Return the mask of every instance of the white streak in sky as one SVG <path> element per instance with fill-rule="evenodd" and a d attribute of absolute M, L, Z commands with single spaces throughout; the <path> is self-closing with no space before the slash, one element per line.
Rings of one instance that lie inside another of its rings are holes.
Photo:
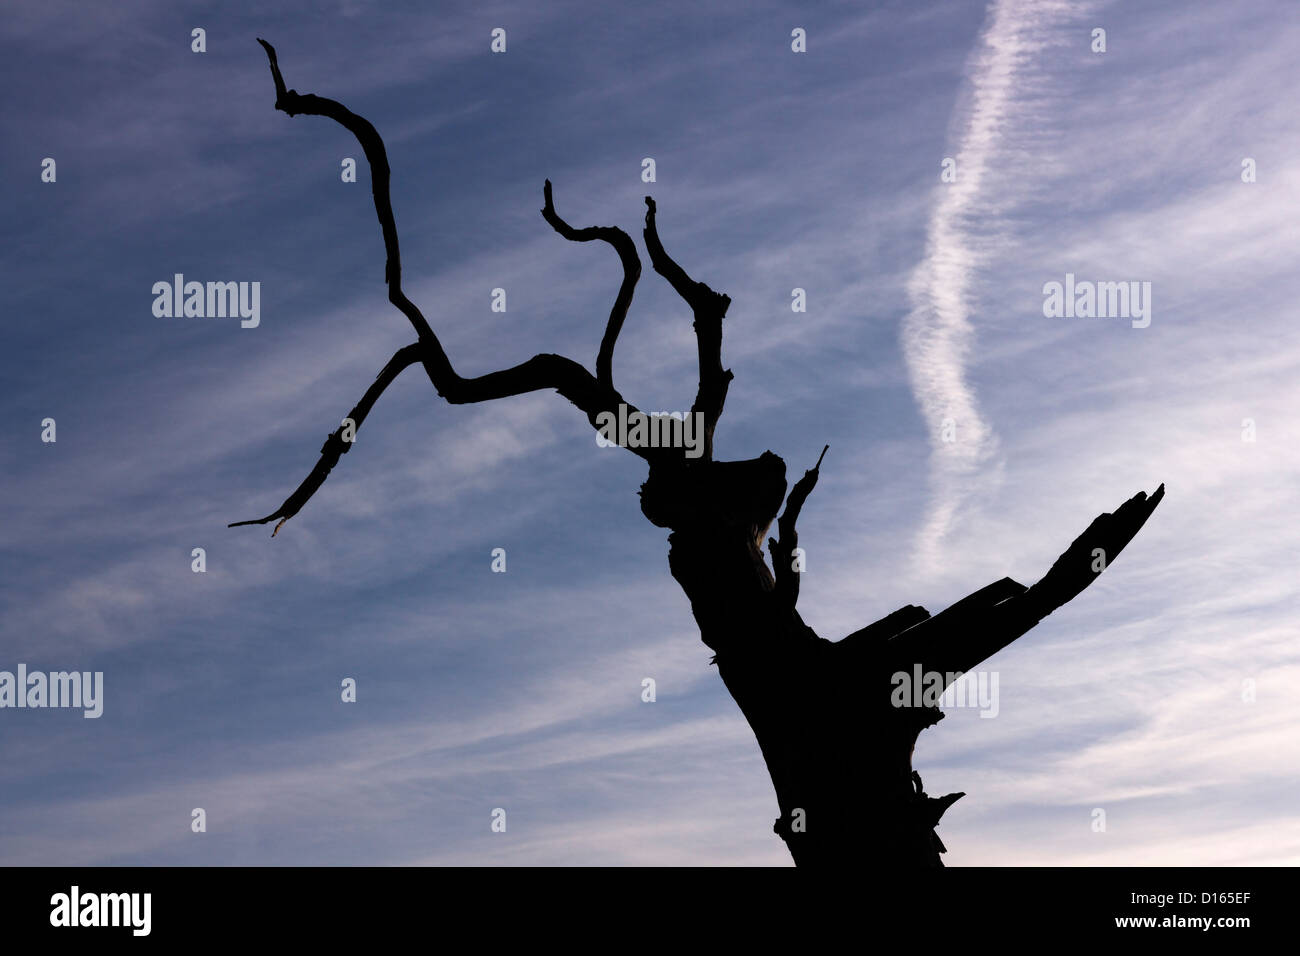
<path fill-rule="evenodd" d="M 981 414 L 975 394 L 967 380 L 966 363 L 972 342 L 971 283 L 987 249 L 996 244 L 1002 207 L 981 190 L 1009 123 L 1019 114 L 1024 71 L 1035 53 L 1059 38 L 1060 18 L 1070 8 L 1052 0 L 997 0 L 990 8 L 988 24 L 968 65 L 970 92 L 963 110 L 965 119 L 955 151 L 956 181 L 944 184 L 930 220 L 925 258 L 914 271 L 907 286 L 912 309 L 902 324 L 902 343 L 912 388 L 932 437 L 931 506 L 917 540 L 916 556 L 921 570 L 930 571 L 939 566 L 940 548 L 963 506 L 974 494 L 996 487 L 1001 472 L 996 435 Z M 956 440 L 944 441 L 945 421 L 955 427 Z"/>

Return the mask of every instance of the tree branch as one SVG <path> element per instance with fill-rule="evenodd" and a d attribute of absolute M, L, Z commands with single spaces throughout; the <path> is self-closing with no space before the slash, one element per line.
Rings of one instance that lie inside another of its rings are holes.
<path fill-rule="evenodd" d="M 599 382 L 612 387 L 612 357 L 616 341 L 626 317 L 641 270 L 641 263 L 634 243 L 628 234 L 619 228 L 594 226 L 576 230 L 560 217 L 554 209 L 551 181 L 547 179 L 544 185 L 544 199 L 543 218 L 563 237 L 571 241 L 584 242 L 599 239 L 609 243 L 619 255 L 623 269 L 623 279 L 611 311 L 596 360 L 596 377 Z"/>
<path fill-rule="evenodd" d="M 1028 589 L 1007 577 L 970 595 L 934 617 L 920 623 L 887 641 L 892 666 L 908 668 L 919 662 L 927 673 L 955 674 L 968 672 L 1034 627 L 1041 620 L 1079 594 L 1101 574 L 1141 528 L 1164 496 L 1163 484 L 1150 496 L 1141 491 L 1114 511 L 1097 517 L 1060 557 L 1041 580 Z"/>
<path fill-rule="evenodd" d="M 343 438 L 345 423 L 329 435 L 321 450 L 321 457 L 306 478 L 276 511 L 262 518 L 231 523 L 228 527 L 268 523 L 273 520 L 280 519 L 273 532 L 273 538 L 284 523 L 298 513 L 302 507 L 321 486 L 342 455 L 351 450 L 352 443 Z M 385 366 L 347 417 L 353 423 L 352 434 L 353 439 L 375 402 L 388 386 L 409 366 L 420 360 L 420 344 L 416 343 L 399 349 Z"/>
<path fill-rule="evenodd" d="M 389 298 L 408 318 L 420 336 L 421 360 L 438 393 L 452 404 L 478 402 L 553 387 L 587 414 L 594 427 L 595 416 L 604 410 L 616 413 L 619 403 L 627 404 L 610 385 L 598 382 L 584 366 L 560 355 L 542 354 L 512 368 L 469 379 L 459 376 L 426 320 L 402 291 L 399 243 L 389 193 L 389 168 L 382 139 L 372 124 L 334 100 L 286 89 L 273 46 L 259 38 L 267 53 L 277 95 L 275 107 L 291 116 L 299 114 L 320 115 L 333 119 L 355 134 L 371 167 L 374 200 L 387 254 L 386 279 L 389 286 Z"/>
<path fill-rule="evenodd" d="M 813 468 L 806 471 L 803 477 L 797 481 L 789 493 L 784 511 L 778 519 L 779 539 L 769 538 L 769 548 L 772 558 L 776 594 L 786 606 L 793 608 L 797 604 L 799 589 L 799 573 L 792 568 L 792 556 L 798 544 L 796 524 L 803 505 L 816 484 L 819 476 L 819 467 L 829 446 L 826 445 Z"/>
<path fill-rule="evenodd" d="M 657 232 L 656 206 L 652 196 L 645 198 L 647 208 L 644 238 L 653 269 L 666 279 L 693 311 L 699 363 L 699 386 L 691 412 L 704 414 L 704 461 L 712 460 L 714 431 L 723 409 L 729 384 L 734 376 L 732 372 L 723 368 L 721 363 L 722 321 L 731 302 L 730 296 L 715 292 L 703 282 L 696 282 L 665 252 Z"/>
<path fill-rule="evenodd" d="M 600 381 L 579 363 L 558 354 L 540 354 L 512 368 L 464 379 L 456 371 L 424 316 L 402 291 L 399 241 L 390 199 L 390 171 L 382 138 L 372 124 L 336 101 L 287 89 L 273 45 L 258 37 L 267 54 L 276 93 L 275 107 L 291 117 L 300 114 L 326 116 L 351 131 L 362 147 L 371 171 L 374 203 L 386 251 L 385 279 L 389 289 L 389 300 L 408 318 L 420 340 L 397 353 L 350 416 L 358 426 L 371 405 L 396 374 L 415 361 L 420 361 L 439 395 L 453 405 L 480 402 L 551 388 L 582 410 L 594 428 L 601 412 L 617 415 L 620 404 L 627 406 L 629 416 L 639 411 L 623 399 L 610 383 L 609 367 L 614 345 L 641 266 L 632 247 L 636 273 L 631 273 L 621 244 L 615 243 L 625 264 L 625 279 L 609 321 L 598 360 L 605 370 Z M 315 468 L 278 510 L 264 518 L 234 523 L 230 527 L 265 523 L 280 518 L 276 531 L 309 500 L 350 445 L 341 439 L 342 427 L 328 438 Z M 648 462 L 682 454 L 682 449 L 628 448 Z M 556 216 L 552 224 L 562 231 L 568 229 L 579 242 L 586 231 L 573 231 Z M 589 237 L 615 241 L 603 234 Z M 547 205 L 551 207 L 548 182 Z"/>
<path fill-rule="evenodd" d="M 258 37 L 267 54 L 276 92 L 275 108 L 292 117 L 299 114 L 318 115 L 333 119 L 352 133 L 362 147 L 371 171 L 373 197 L 387 255 L 385 280 L 389 287 L 389 299 L 408 318 L 421 340 L 432 340 L 436 348 L 427 359 L 436 361 L 439 357 L 449 373 L 450 366 L 427 321 L 416 306 L 404 294 L 401 287 L 401 268 L 398 236 L 390 198 L 390 171 L 382 138 L 372 124 L 334 100 L 287 89 L 279 67 L 274 46 Z M 432 368 L 429 376 L 434 379 Z"/>

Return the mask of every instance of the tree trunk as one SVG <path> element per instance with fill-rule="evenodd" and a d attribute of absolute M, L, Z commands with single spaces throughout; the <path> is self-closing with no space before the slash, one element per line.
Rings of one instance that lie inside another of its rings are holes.
<path fill-rule="evenodd" d="M 774 825 L 798 866 L 836 867 L 883 865 L 895 868 L 940 868 L 945 847 L 935 831 L 942 815 L 963 793 L 929 797 L 911 761 L 918 734 L 945 716 L 936 705 L 897 706 L 893 678 L 917 665 L 945 675 L 943 686 L 1027 630 L 1097 577 L 1096 551 L 1113 558 L 1139 528 L 1163 495 L 1163 486 L 1149 499 L 1141 493 L 1114 514 L 1101 515 L 1033 589 L 1005 579 L 976 592 L 933 619 L 923 608 L 909 605 L 835 643 L 819 637 L 797 612 L 797 574 L 788 563 L 797 541 L 793 523 L 818 474 L 815 467 L 792 490 L 781 524 L 781 540 L 770 540 L 775 577 L 765 562 L 760 545 L 786 493 L 785 464 L 768 451 L 755 460 L 652 468 L 641 492 L 643 513 L 656 525 L 670 528 L 670 571 L 683 588 L 724 683 L 755 733 L 775 788 L 780 814 Z"/>

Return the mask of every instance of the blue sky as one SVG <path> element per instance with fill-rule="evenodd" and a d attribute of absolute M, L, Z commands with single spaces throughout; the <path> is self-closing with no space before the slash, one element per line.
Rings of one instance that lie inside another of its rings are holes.
<path fill-rule="evenodd" d="M 795 476 L 832 446 L 801 521 L 803 618 L 832 640 L 911 602 L 936 611 L 1004 574 L 1032 583 L 1095 515 L 1165 481 L 1168 497 L 1108 575 L 987 665 L 1001 676 L 997 719 L 958 709 L 920 739 L 914 760 L 931 793 L 967 790 L 940 827 L 951 865 L 1296 864 L 1300 859 L 1296 554 L 1300 131 L 1292 102 L 1300 25 L 1284 2 L 995 3 L 653 4 L 280 4 L 274 13 L 233 4 L 24 2 L 5 11 L 4 203 L 3 522 L 0 526 L 0 668 L 103 671 L 105 711 L 0 710 L 0 861 L 15 864 L 790 864 L 771 828 L 777 805 L 753 735 L 719 681 L 666 561 L 666 535 L 639 514 L 640 459 L 603 447 L 569 403 L 549 392 L 452 408 L 412 369 L 385 393 L 324 489 L 279 533 L 224 525 L 271 512 L 308 472 L 323 441 L 411 331 L 388 302 L 367 170 L 343 184 L 339 163 L 360 148 L 332 121 L 279 114 L 258 35 L 274 43 L 289 87 L 337 98 L 375 124 L 387 142 L 407 289 L 466 376 L 556 351 L 591 366 L 621 273 L 610 248 L 562 240 L 540 218 L 544 178 L 570 224 L 619 224 L 640 241 L 644 194 L 655 196 L 664 245 L 692 275 L 731 295 L 722 359 L 736 373 L 716 443 L 720 459 L 780 453 Z M 614 359 L 615 384 L 642 409 L 687 410 L 695 391 L 695 344 L 684 304 L 646 267 Z M 1065 277 L 1152 283 L 1152 321 L 1044 317 L 1042 286 Z M 261 321 L 154 317 L 152 283 L 186 278 L 261 282 Z M 190 832 L 191 808 L 206 809 L 207 833 Z M 506 53 L 488 51 L 493 27 L 507 30 Z M 808 312 L 791 312 L 792 288 L 807 289 Z M 959 442 L 940 440 L 943 418 L 956 417 Z M 192 28 L 206 29 L 207 53 L 190 52 Z M 507 549 L 507 573 L 491 573 L 492 549 Z M 340 701 L 342 678 L 357 680 L 357 703 Z M 42 158 L 57 160 L 57 182 L 40 182 Z M 807 53 L 790 51 L 793 28 L 807 30 Z M 956 159 L 957 182 L 939 181 L 943 158 Z M 192 548 L 206 549 L 207 572 L 191 572 Z M 495 807 L 507 809 L 507 832 L 490 832 Z M 642 678 L 657 680 L 657 701 L 641 702 Z M 655 158 L 657 182 L 641 182 L 642 158 Z M 57 442 L 39 440 L 45 417 L 57 420 Z"/>

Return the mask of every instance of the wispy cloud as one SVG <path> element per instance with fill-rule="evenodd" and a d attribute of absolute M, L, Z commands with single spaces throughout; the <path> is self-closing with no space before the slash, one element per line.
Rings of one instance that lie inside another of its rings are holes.
<path fill-rule="evenodd" d="M 955 180 L 943 183 L 929 221 L 925 256 L 907 285 L 912 308 L 903 322 L 902 343 L 915 397 L 925 418 L 932 442 L 930 511 L 917 537 L 917 561 L 923 570 L 940 564 L 940 549 L 963 509 L 996 486 L 1000 476 L 997 435 L 982 411 L 966 368 L 975 337 L 972 285 L 988 252 L 999 247 L 1004 229 L 1000 220 L 1009 204 L 1005 196 L 991 195 L 986 181 L 992 164 L 1001 156 L 1007 126 L 1024 119 L 1026 73 L 1036 55 L 1060 40 L 1057 32 L 1070 7 L 1050 0 L 998 0 L 989 7 L 988 24 L 969 63 L 969 89 L 957 113 L 959 129 L 949 157 Z"/>

